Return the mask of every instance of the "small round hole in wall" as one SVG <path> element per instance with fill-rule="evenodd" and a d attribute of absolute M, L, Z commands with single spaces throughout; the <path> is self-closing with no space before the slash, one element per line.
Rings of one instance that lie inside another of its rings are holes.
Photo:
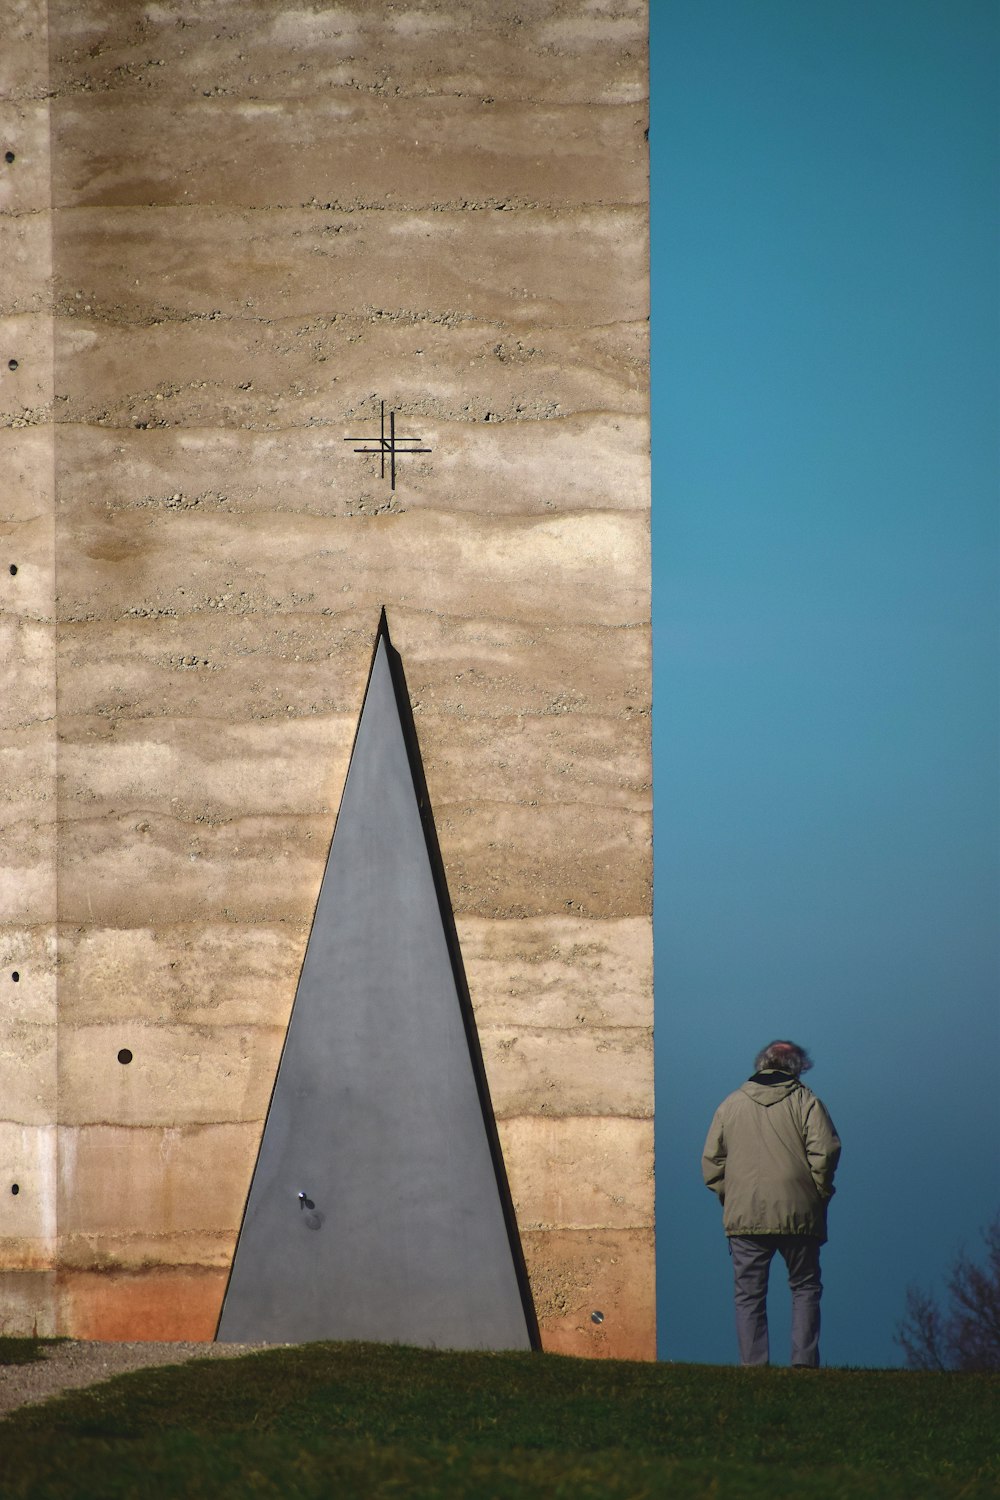
<path fill-rule="evenodd" d="M 11 1191 L 12 1195 L 18 1195 L 20 1191 L 19 1183 L 13 1183 L 11 1186 Z"/>
<path fill-rule="evenodd" d="M 133 1053 L 129 1048 L 124 1048 L 118 1051 L 117 1058 L 119 1063 L 125 1065 L 130 1063 L 133 1059 Z"/>
<path fill-rule="evenodd" d="M 15 153 L 8 149 L 5 153 L 5 161 L 8 165 L 15 161 Z"/>
<path fill-rule="evenodd" d="M 18 565 L 12 563 L 9 567 L 9 571 L 11 576 L 16 576 L 18 569 Z"/>
<path fill-rule="evenodd" d="M 19 971 L 14 970 L 11 974 L 11 978 L 12 982 L 16 983 L 20 981 L 20 976 Z"/>
<path fill-rule="evenodd" d="M 16 358 L 12 358 L 8 360 L 8 369 L 12 371 L 17 370 L 19 363 Z"/>

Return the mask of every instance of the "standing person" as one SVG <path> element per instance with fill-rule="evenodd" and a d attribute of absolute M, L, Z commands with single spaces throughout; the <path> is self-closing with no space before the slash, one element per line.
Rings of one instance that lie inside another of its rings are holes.
<path fill-rule="evenodd" d="M 770 1043 L 756 1058 L 754 1075 L 718 1107 L 707 1137 L 702 1162 L 705 1184 L 719 1196 L 733 1265 L 736 1318 L 741 1365 L 766 1365 L 769 1361 L 766 1298 L 770 1265 L 776 1251 L 786 1264 L 792 1300 L 791 1366 L 816 1368 L 819 1364 L 820 1298 L 820 1248 L 827 1238 L 827 1205 L 834 1192 L 833 1180 L 842 1145 L 824 1105 L 799 1079 L 813 1064 L 806 1051 L 789 1040 Z"/>

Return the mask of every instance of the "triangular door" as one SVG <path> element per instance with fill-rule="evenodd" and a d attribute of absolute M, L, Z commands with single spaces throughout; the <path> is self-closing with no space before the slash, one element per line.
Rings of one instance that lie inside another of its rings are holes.
<path fill-rule="evenodd" d="M 391 643 L 383 614 L 346 783 L 216 1336 L 223 1341 L 299 1342 L 322 1339 L 358 1339 L 455 1348 L 524 1349 L 538 1346 L 538 1333 L 439 855 L 400 660 Z"/>

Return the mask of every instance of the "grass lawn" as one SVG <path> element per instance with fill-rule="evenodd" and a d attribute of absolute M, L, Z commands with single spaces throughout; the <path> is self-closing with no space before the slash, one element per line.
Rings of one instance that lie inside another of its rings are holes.
<path fill-rule="evenodd" d="M 364 1344 L 314 1344 L 136 1373 L 39 1407 L 21 1409 L 0 1423 L 0 1496 L 7 1500 L 83 1497 L 185 1500 L 189 1497 L 393 1497 L 397 1500 L 475 1497 L 479 1500 L 655 1500 L 747 1500 L 951 1497 L 958 1500 L 995 1500 L 1000 1491 L 1000 1376 L 831 1369 L 816 1372 L 588 1361 L 551 1356 L 466 1354 Z"/>

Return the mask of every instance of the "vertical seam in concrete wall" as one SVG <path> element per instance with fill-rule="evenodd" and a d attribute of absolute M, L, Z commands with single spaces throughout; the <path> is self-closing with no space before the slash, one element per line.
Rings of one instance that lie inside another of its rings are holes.
<path fill-rule="evenodd" d="M 58 340 L 56 290 L 57 274 L 57 240 L 59 221 L 56 193 L 55 159 L 57 150 L 53 114 L 53 55 L 54 41 L 51 24 L 50 0 L 46 0 L 46 36 L 49 78 L 48 101 L 49 126 L 50 240 L 50 292 L 53 392 L 51 419 L 52 425 L 52 484 L 53 506 L 52 562 L 53 582 L 53 653 L 55 724 L 55 828 L 54 873 L 55 919 L 54 940 L 56 1031 L 56 1081 L 54 1210 L 56 1218 L 55 1233 L 55 1313 L 57 1333 L 67 1333 L 59 1292 L 62 1255 L 60 1212 L 63 1156 L 63 1134 L 61 1100 L 61 1061 L 62 1037 L 60 985 L 63 940 L 61 928 L 59 835 L 61 826 L 60 734 L 58 655 L 59 651 L 59 545 L 58 460 L 59 426 L 57 418 L 57 360 Z"/>
<path fill-rule="evenodd" d="M 9 684 L 4 703 L 5 729 L 10 738 L 4 761 L 8 842 L 4 886 L 5 921 L 1 1060 L 4 1068 L 0 1130 L 0 1237 L 11 1247 L 0 1259 L 0 1332 L 52 1333 L 55 1325 L 53 1284 L 58 1230 L 56 1221 L 58 1042 L 55 960 L 56 771 L 54 505 L 52 449 L 51 144 L 46 0 L 29 0 L 7 18 L 1 107 L 5 157 L 0 166 L 4 253 L 0 274 L 10 278 L 2 309 L 12 337 L 4 341 L 1 404 L 10 414 L 2 423 L 6 456 L 2 499 L 14 545 L 2 562 L 9 607 L 2 612 L 21 648 L 5 664 Z"/>

